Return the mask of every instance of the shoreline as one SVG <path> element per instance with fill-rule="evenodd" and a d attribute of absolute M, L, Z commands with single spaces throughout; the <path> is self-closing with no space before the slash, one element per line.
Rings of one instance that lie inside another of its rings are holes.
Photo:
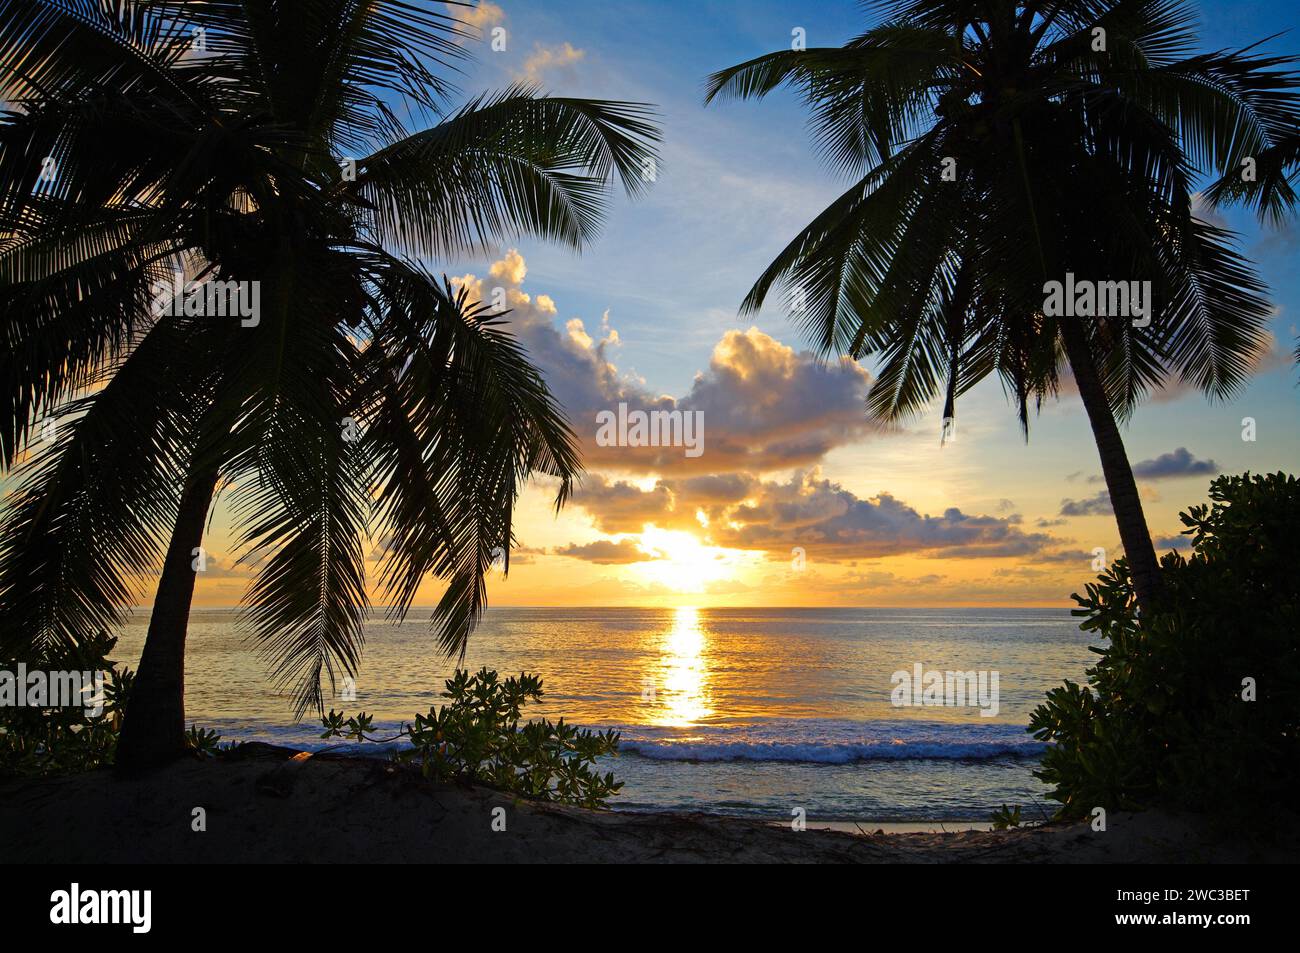
<path fill-rule="evenodd" d="M 873 834 L 881 832 L 888 834 L 936 834 L 972 831 L 988 832 L 993 830 L 992 821 L 958 820 L 919 821 L 837 820 L 808 820 L 807 830 L 826 830 L 854 834 Z M 789 827 L 786 822 L 771 822 L 778 827 Z"/>
<path fill-rule="evenodd" d="M 1055 824 L 1005 831 L 969 830 L 909 832 L 812 821 L 802 833 L 771 821 L 701 814 L 600 811 L 523 800 L 491 789 L 458 785 L 434 786 L 410 769 L 371 759 L 325 757 L 257 744 L 233 758 L 181 761 L 139 779 L 119 779 L 108 770 L 61 778 L 11 780 L 0 783 L 0 860 L 10 863 L 370 863 L 374 862 L 645 863 L 745 862 L 750 863 L 1076 863 L 1294 862 L 1300 855 L 1300 823 L 1280 824 L 1268 837 L 1249 840 L 1215 831 L 1203 818 L 1155 813 L 1112 815 L 1107 833 L 1094 833 L 1086 823 Z"/>

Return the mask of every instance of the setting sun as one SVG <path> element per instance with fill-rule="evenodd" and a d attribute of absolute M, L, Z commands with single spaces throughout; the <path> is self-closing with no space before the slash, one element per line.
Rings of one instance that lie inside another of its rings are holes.
<path fill-rule="evenodd" d="M 690 532 L 665 530 L 651 525 L 645 528 L 640 537 L 642 548 L 663 557 L 636 566 L 636 571 L 647 578 L 682 593 L 702 593 L 708 583 L 732 577 L 737 569 L 737 554 L 719 547 L 707 546 Z"/>

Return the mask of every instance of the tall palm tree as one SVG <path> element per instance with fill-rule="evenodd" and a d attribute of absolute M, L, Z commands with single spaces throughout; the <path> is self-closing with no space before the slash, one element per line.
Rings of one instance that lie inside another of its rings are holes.
<path fill-rule="evenodd" d="M 406 613 L 422 580 L 437 576 L 447 588 L 433 615 L 438 642 L 449 653 L 462 651 L 485 603 L 484 578 L 498 552 L 510 548 L 513 502 L 530 474 L 554 476 L 562 505 L 578 467 L 572 433 L 544 383 L 502 320 L 419 265 L 419 259 L 486 250 L 493 242 L 531 234 L 581 249 L 595 234 L 613 177 L 637 194 L 659 137 L 646 106 L 549 96 L 522 85 L 448 109 L 451 89 L 437 73 L 462 55 L 461 28 L 439 5 L 380 0 L 249 0 L 207 3 L 48 0 L 0 5 L 0 203 L 1 461 L 25 474 L 6 502 L 0 545 L 0 651 L 31 652 L 121 624 L 145 577 L 160 572 L 146 641 L 119 744 L 118 764 L 142 768 L 183 750 L 185 638 L 199 552 L 217 493 L 228 492 L 242 555 L 253 571 L 244 613 L 300 712 L 322 704 L 322 679 L 356 672 L 367 604 L 367 535 L 380 539 L 377 580 L 394 617 Z M 248 282 L 225 310 L 159 292 L 178 272 L 191 281 Z"/>
<path fill-rule="evenodd" d="M 713 74 L 706 97 L 762 97 L 786 83 L 801 92 L 812 113 L 811 130 L 829 164 L 856 181 L 788 244 L 748 293 L 741 310 L 757 310 L 777 283 L 797 290 L 798 318 L 824 350 L 881 359 L 868 406 L 884 419 L 920 412 L 943 392 L 946 418 L 953 416 L 956 398 L 990 373 L 998 373 L 1014 400 L 1027 437 L 1029 404 L 1057 391 L 1062 364 L 1069 367 L 1090 421 L 1139 604 L 1147 608 L 1159 592 L 1159 567 L 1116 419 L 1128 416 L 1145 393 L 1175 375 L 1213 397 L 1226 397 L 1241 385 L 1264 344 L 1269 310 L 1253 267 L 1234 251 L 1232 233 L 1195 216 L 1193 198 L 1198 172 L 1222 176 L 1280 144 L 1300 117 L 1291 57 L 1268 57 L 1246 51 L 1199 53 L 1190 5 L 1178 0 L 905 1 L 884 4 L 885 21 L 839 48 L 779 51 Z M 1151 323 L 1124 314 L 1068 318 L 1045 306 L 1049 284 L 1069 274 L 1091 281 L 1151 282 Z"/>

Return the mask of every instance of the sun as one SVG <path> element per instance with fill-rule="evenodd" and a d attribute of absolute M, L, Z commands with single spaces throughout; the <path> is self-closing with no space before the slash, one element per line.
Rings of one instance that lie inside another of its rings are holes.
<path fill-rule="evenodd" d="M 677 592 L 686 593 L 702 593 L 709 583 L 732 577 L 735 569 L 734 560 L 726 549 L 706 545 L 690 532 L 661 529 L 649 524 L 640 535 L 640 545 L 645 551 L 657 553 L 662 557 L 637 565 L 638 573 Z"/>

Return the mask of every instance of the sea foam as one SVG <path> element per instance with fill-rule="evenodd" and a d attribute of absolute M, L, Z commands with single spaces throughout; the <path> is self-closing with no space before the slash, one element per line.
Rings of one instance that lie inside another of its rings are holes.
<path fill-rule="evenodd" d="M 684 728 L 633 726 L 616 726 L 623 733 L 619 752 L 659 760 L 684 761 L 763 761 L 843 764 L 857 761 L 923 759 L 972 760 L 1039 757 L 1047 745 L 1032 738 L 1021 725 L 1009 724 L 878 721 L 855 722 L 809 719 L 800 721 L 760 722 L 751 724 Z"/>

